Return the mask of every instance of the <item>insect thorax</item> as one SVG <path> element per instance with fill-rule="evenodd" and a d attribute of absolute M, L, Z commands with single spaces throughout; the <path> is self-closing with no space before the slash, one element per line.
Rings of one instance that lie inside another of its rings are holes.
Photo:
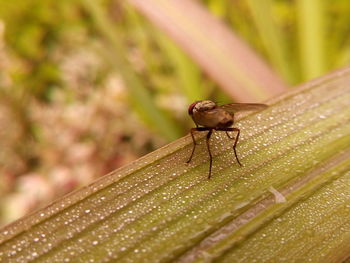
<path fill-rule="evenodd" d="M 205 101 L 199 101 L 195 104 L 193 108 L 193 112 L 199 111 L 200 112 L 204 112 L 208 110 L 214 109 L 216 107 L 216 103 L 212 102 L 214 101 L 207 100 L 203 100 Z"/>

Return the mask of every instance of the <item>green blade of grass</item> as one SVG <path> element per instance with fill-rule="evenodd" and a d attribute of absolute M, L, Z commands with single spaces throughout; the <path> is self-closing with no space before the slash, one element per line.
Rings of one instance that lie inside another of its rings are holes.
<path fill-rule="evenodd" d="M 169 63 L 174 73 L 176 80 L 171 88 L 173 91 L 182 93 L 187 99 L 188 103 L 205 98 L 205 90 L 203 87 L 203 80 L 201 72 L 197 65 L 192 62 L 185 53 L 174 44 L 171 39 L 170 39 L 152 25 L 145 22 L 141 14 L 140 14 L 133 8 L 126 5 L 128 17 L 127 20 L 132 20 L 136 27 L 140 28 L 149 39 L 146 43 L 142 43 L 143 54 L 145 54 L 145 61 L 151 61 L 149 66 L 154 68 L 151 73 L 153 73 L 155 78 L 159 73 L 160 68 L 155 68 L 158 65 L 152 65 L 151 62 L 155 60 L 158 64 L 160 59 L 154 58 L 154 54 L 150 51 L 154 41 L 158 45 L 162 55 L 167 62 L 165 63 Z M 165 83 L 160 83 L 160 90 L 164 89 Z"/>
<path fill-rule="evenodd" d="M 200 100 L 206 97 L 205 92 L 202 86 L 204 84 L 201 82 L 202 78 L 200 70 L 177 46 L 168 39 L 163 36 L 160 33 L 157 37 L 162 48 L 166 53 L 170 60 L 174 63 L 174 67 L 177 74 L 179 78 L 179 86 L 177 89 L 181 90 L 186 97 L 188 102 L 191 103 L 194 101 Z"/>
<path fill-rule="evenodd" d="M 212 260 L 219 262 L 230 262 L 234 260 L 267 262 L 280 261 L 291 262 L 297 258 L 300 262 L 338 262 L 350 256 L 348 223 L 350 219 L 349 207 L 350 135 L 350 68 L 308 83 L 292 92 L 270 101 L 270 107 L 264 111 L 242 117 L 235 125 L 241 129 L 241 137 L 237 148 L 243 167 L 237 166 L 232 150 L 232 143 L 225 134 L 214 133 L 211 143 L 214 160 L 212 179 L 208 180 L 208 158 L 203 135 L 197 135 L 198 145 L 193 160 L 188 166 L 185 162 L 193 148 L 190 135 L 178 140 L 98 180 L 94 183 L 53 203 L 48 207 L 34 213 L 0 230 L 0 262 L 190 262 Z"/>
<path fill-rule="evenodd" d="M 152 96 L 142 83 L 138 76 L 133 71 L 126 59 L 124 54 L 126 53 L 121 43 L 121 40 L 110 21 L 108 20 L 99 3 L 91 0 L 82 0 L 81 2 L 92 17 L 94 25 L 101 35 L 109 42 L 112 47 L 109 53 L 105 57 L 110 60 L 110 62 L 122 75 L 126 83 L 130 101 L 134 109 L 145 123 L 169 140 L 174 140 L 180 136 L 180 131 L 178 125 L 168 116 L 157 107 L 156 107 Z"/>
<path fill-rule="evenodd" d="M 298 19 L 299 44 L 301 67 L 304 79 L 307 80 L 321 75 L 327 70 L 326 55 L 326 35 L 325 31 L 326 17 L 324 13 L 325 11 L 325 2 L 321 0 L 311 0 L 307 1 L 299 0 L 296 3 Z"/>
<path fill-rule="evenodd" d="M 221 1 L 209 0 L 208 2 L 207 0 L 207 5 L 210 11 L 216 16 L 221 18 L 226 16 L 228 9 L 228 2 L 225 0 Z"/>
<path fill-rule="evenodd" d="M 157 0 L 146 1 L 140 0 L 130 0 L 128 1 L 147 17 L 185 50 L 185 51 L 224 91 L 232 97 L 240 101 L 259 101 L 269 98 L 273 95 L 278 94 L 285 90 L 286 86 L 278 76 L 245 44 L 232 32 L 200 5 L 194 1 L 181 0 L 177 1 Z"/>
<path fill-rule="evenodd" d="M 295 78 L 293 71 L 291 68 L 290 59 L 287 55 L 287 48 L 285 42 L 282 35 L 273 18 L 271 7 L 273 6 L 271 0 L 266 1 L 252 0 L 248 0 L 247 3 L 248 3 L 253 15 L 254 21 L 264 45 L 266 51 L 275 67 L 288 82 L 292 83 Z"/>

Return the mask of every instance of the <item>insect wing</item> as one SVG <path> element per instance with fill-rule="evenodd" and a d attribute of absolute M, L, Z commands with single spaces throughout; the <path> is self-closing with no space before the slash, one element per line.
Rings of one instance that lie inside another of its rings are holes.
<path fill-rule="evenodd" d="M 269 106 L 265 104 L 251 103 L 229 103 L 231 104 L 227 104 L 219 106 L 222 109 L 232 114 L 237 112 L 246 111 L 255 111 L 262 110 L 268 107 Z"/>

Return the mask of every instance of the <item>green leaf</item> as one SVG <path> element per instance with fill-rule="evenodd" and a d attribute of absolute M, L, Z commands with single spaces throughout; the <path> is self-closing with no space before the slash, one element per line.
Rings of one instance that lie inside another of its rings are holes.
<path fill-rule="evenodd" d="M 286 44 L 287 44 L 286 40 L 284 39 L 280 29 L 274 20 L 274 16 L 272 12 L 272 7 L 273 5 L 271 0 L 266 1 L 252 0 L 248 0 L 247 2 L 251 10 L 254 20 L 254 21 L 264 45 L 266 51 L 275 67 L 286 80 L 290 83 L 295 79 L 291 65 L 290 61 L 291 57 L 288 54 L 287 48 Z"/>
<path fill-rule="evenodd" d="M 273 72 L 269 66 L 242 41 L 219 20 L 212 15 L 198 3 L 195 1 L 179 0 L 175 1 L 161 0 L 129 0 L 128 2 L 132 5 L 149 19 L 177 43 L 186 53 L 190 57 L 228 94 L 239 101 L 259 101 L 269 98 L 273 95 L 279 94 L 287 88 L 279 76 Z"/>
<path fill-rule="evenodd" d="M 168 140 L 173 140 L 179 137 L 181 132 L 178 126 L 170 117 L 157 107 L 155 105 L 154 100 L 151 94 L 144 85 L 139 77 L 134 72 L 124 55 L 126 52 L 121 42 L 121 38 L 115 30 L 112 23 L 108 19 L 101 6 L 98 2 L 89 0 L 81 0 L 82 5 L 89 13 L 92 17 L 95 26 L 101 34 L 113 48 L 111 52 L 106 55 L 106 57 L 110 62 L 122 75 L 126 83 L 130 101 L 134 109 L 145 123 L 158 132 Z"/>
<path fill-rule="evenodd" d="M 350 257 L 350 200 L 350 68 L 308 83 L 268 103 L 270 107 L 261 112 L 244 116 L 234 125 L 242 130 L 237 149 L 243 168 L 237 165 L 232 150 L 232 142 L 223 133 L 215 132 L 211 144 L 214 160 L 212 179 L 208 181 L 208 158 L 202 133 L 197 138 L 200 143 L 190 164 L 185 164 L 193 147 L 190 135 L 182 138 L 140 159 L 129 165 L 99 179 L 94 183 L 55 202 L 49 206 L 2 229 L 0 233 L 0 262 L 201 262 L 213 260 L 221 262 L 340 262 Z"/>
<path fill-rule="evenodd" d="M 164 49 L 167 55 L 170 59 L 176 66 L 174 67 L 179 79 L 179 87 L 176 88 L 182 92 L 186 97 L 188 102 L 191 103 L 194 101 L 200 100 L 206 97 L 204 93 L 206 92 L 203 88 L 201 73 L 198 67 L 175 45 L 168 39 L 159 33 L 157 37 L 159 39 L 158 41 L 163 49 Z"/>
<path fill-rule="evenodd" d="M 327 46 L 326 43 L 327 34 L 325 30 L 327 27 L 326 15 L 324 14 L 327 9 L 326 2 L 319 0 L 311 0 L 307 1 L 299 0 L 296 3 L 298 19 L 299 47 L 302 72 L 304 76 L 304 79 L 310 79 L 319 76 L 325 72 L 327 68 L 326 55 L 326 50 Z"/>

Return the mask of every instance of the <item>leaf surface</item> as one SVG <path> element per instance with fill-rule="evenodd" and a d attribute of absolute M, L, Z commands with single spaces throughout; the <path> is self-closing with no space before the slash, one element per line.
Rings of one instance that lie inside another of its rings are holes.
<path fill-rule="evenodd" d="M 350 256 L 350 171 L 350 69 L 345 69 L 308 83 L 282 96 L 266 103 L 271 106 L 260 112 L 244 116 L 234 125 L 242 130 L 237 149 L 243 168 L 237 165 L 232 150 L 232 142 L 223 133 L 215 132 L 210 145 L 214 156 L 212 180 L 207 180 L 208 158 L 202 133 L 197 135 L 200 143 L 190 164 L 185 164 L 192 148 L 191 138 L 186 136 L 138 160 L 133 163 L 99 179 L 94 183 L 55 202 L 49 206 L 3 228 L 0 233 L 0 262 L 202 262 L 214 259 L 218 262 L 270 262 L 277 261 L 294 262 L 341 262 Z"/>

